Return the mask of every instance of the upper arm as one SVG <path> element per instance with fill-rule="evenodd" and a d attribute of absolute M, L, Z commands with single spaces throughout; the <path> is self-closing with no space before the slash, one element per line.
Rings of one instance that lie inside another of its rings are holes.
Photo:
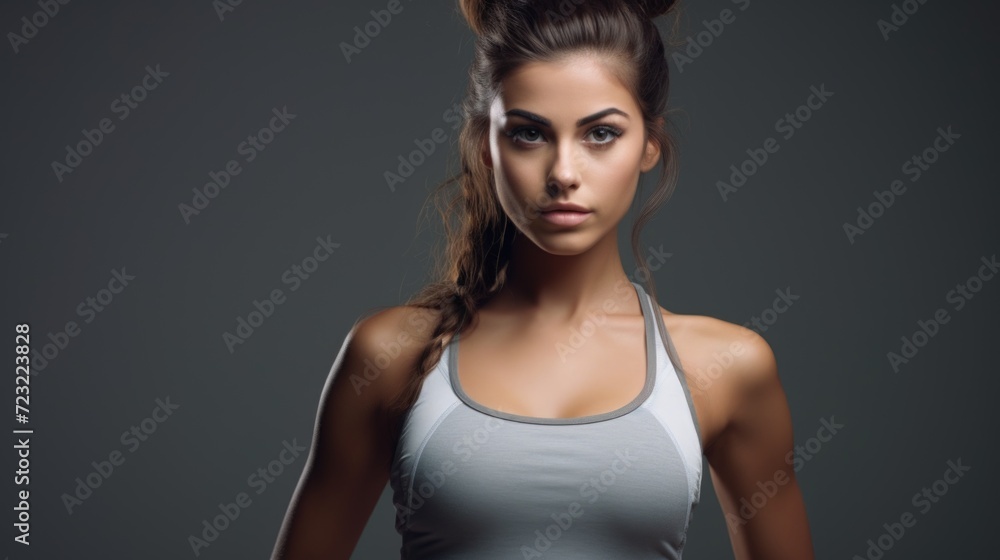
<path fill-rule="evenodd" d="M 410 308 L 395 307 L 358 322 L 347 336 L 333 364 L 320 398 L 311 449 L 300 480 L 290 504 L 272 556 L 275 560 L 342 559 L 349 558 L 388 480 L 393 450 L 393 419 L 385 411 L 389 399 L 397 395 L 409 374 L 423 337 L 416 333 L 411 320 L 407 332 L 402 330 L 402 318 L 415 316 Z M 383 359 L 387 348 L 392 348 L 395 343 L 400 350 L 388 360 Z"/>
<path fill-rule="evenodd" d="M 731 392 L 729 422 L 722 433 L 706 452 L 714 485 L 723 511 L 737 560 L 811 560 L 814 555 L 804 504 L 791 459 L 794 443 L 790 410 L 777 371 L 776 360 L 770 347 L 760 335 L 742 327 L 737 327 L 744 338 L 746 350 L 733 370 L 726 389 Z"/>

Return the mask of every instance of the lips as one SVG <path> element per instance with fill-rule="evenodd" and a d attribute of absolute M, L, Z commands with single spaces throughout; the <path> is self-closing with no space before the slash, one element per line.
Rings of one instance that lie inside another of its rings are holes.
<path fill-rule="evenodd" d="M 580 224 L 587 220 L 592 215 L 592 211 L 578 211 L 556 210 L 549 210 L 541 213 L 540 217 L 547 222 L 560 226 L 575 226 Z"/>
<path fill-rule="evenodd" d="M 572 212 L 578 212 L 589 213 L 590 210 L 580 205 L 572 203 L 556 203 L 541 210 L 542 213 L 557 211 Z"/>

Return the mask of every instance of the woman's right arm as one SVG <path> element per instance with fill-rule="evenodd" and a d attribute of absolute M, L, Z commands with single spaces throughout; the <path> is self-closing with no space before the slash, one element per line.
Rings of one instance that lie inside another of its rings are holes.
<path fill-rule="evenodd" d="M 282 524 L 271 560 L 348 560 L 387 482 L 394 445 L 392 438 L 392 421 L 384 410 L 384 404 L 400 387 L 417 349 L 412 336 L 384 370 L 372 370 L 371 364 L 383 362 L 376 357 L 394 342 L 399 345 L 399 318 L 406 313 L 400 306 L 360 321 L 349 333 L 334 363 L 320 399 L 312 445 L 305 467 Z"/>

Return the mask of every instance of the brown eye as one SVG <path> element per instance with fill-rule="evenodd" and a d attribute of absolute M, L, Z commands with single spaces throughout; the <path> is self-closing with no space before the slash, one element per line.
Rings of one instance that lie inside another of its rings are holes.
<path fill-rule="evenodd" d="M 540 133 L 537 128 L 522 126 L 505 133 L 505 135 L 511 138 L 515 143 L 530 144 L 537 143 L 535 138 L 526 138 L 523 133 L 529 136 L 538 135 L 540 138 Z"/>
<path fill-rule="evenodd" d="M 595 137 L 596 142 L 595 143 L 600 145 L 609 144 L 615 141 L 622 134 L 621 130 L 610 126 L 602 125 L 591 130 L 591 134 Z"/>

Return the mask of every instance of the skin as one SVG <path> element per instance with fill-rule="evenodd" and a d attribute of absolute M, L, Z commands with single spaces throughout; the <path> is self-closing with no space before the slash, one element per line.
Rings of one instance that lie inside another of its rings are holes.
<path fill-rule="evenodd" d="M 518 230 L 504 288 L 480 309 L 477 321 L 462 332 L 458 360 L 459 382 L 471 399 L 496 410 L 533 417 L 565 418 L 597 414 L 624 407 L 642 390 L 645 372 L 644 323 L 639 302 L 619 255 L 617 231 L 635 197 L 639 176 L 657 165 L 661 149 L 646 136 L 639 108 L 629 92 L 597 57 L 578 55 L 559 62 L 526 64 L 509 75 L 491 109 L 491 131 L 481 150 L 484 162 L 493 170 L 498 198 Z M 701 444 L 727 524 L 736 560 L 811 560 L 814 555 L 803 498 L 787 455 L 794 447 L 790 412 L 770 346 L 755 331 L 708 316 L 676 314 L 659 307 L 665 326 L 677 350 L 701 430 Z M 385 404 L 400 391 L 434 322 L 433 312 L 399 305 L 362 320 L 350 331 L 335 362 L 321 397 L 312 449 L 275 546 L 273 560 L 348 559 L 388 479 L 394 445 L 392 428 L 400 420 L 385 413 Z M 575 202 L 593 211 L 586 221 L 576 226 L 554 225 L 541 217 L 538 210 L 555 202 Z M 767 481 L 776 481 L 777 490 L 751 518 L 740 517 L 741 498 L 749 502 Z M 373 380 L 363 377 L 366 364 L 395 343 L 401 352 Z M 603 309 L 604 321 L 570 352 L 565 350 L 574 332 Z M 577 120 L 613 107 L 620 110 L 579 126 Z M 716 367 L 720 355 L 732 358 L 724 368 Z M 543 117 L 549 124 L 536 122 L 519 111 Z"/>

